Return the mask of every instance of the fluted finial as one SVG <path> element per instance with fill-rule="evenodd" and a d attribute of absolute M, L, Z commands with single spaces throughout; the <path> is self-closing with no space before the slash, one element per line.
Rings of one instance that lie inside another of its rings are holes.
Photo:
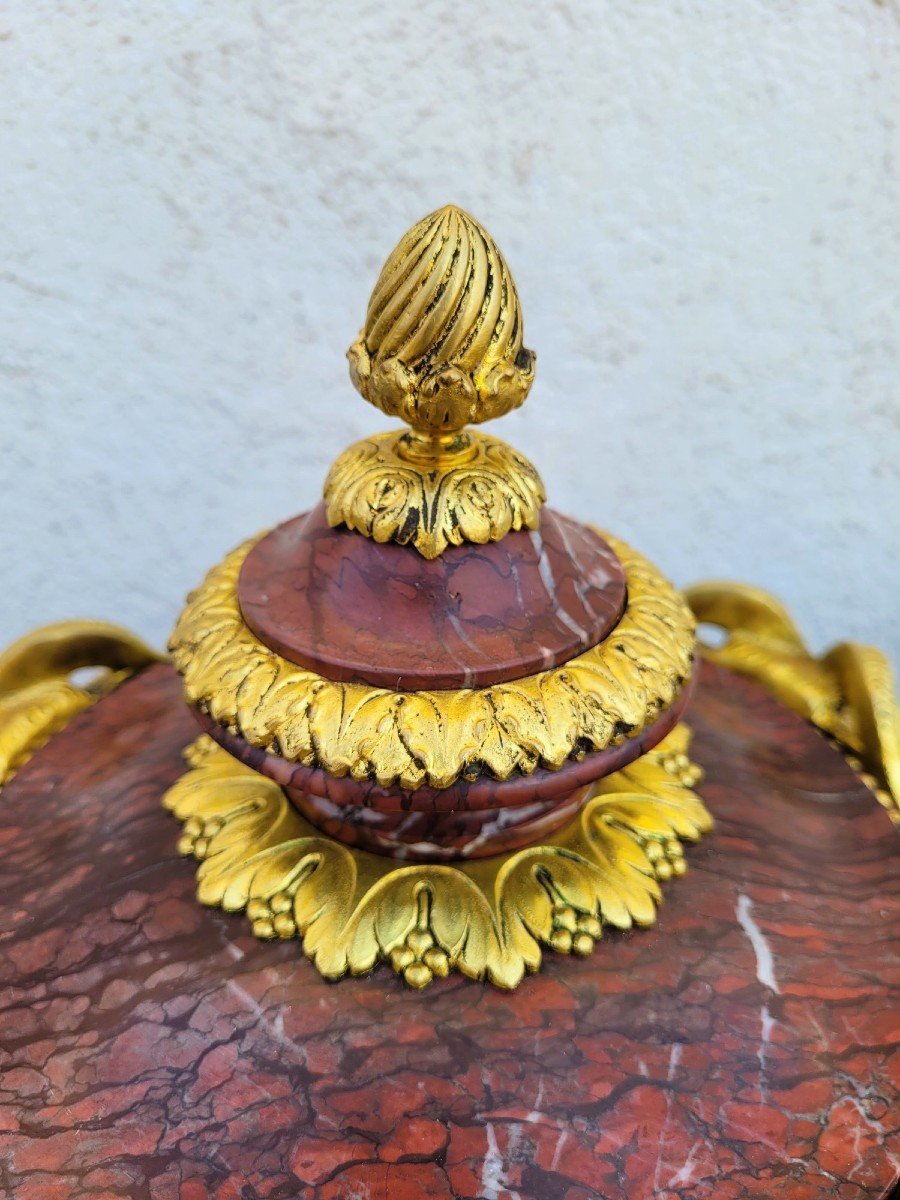
<path fill-rule="evenodd" d="M 401 418 L 412 428 L 375 435 L 347 448 L 332 465 L 323 487 L 327 518 L 333 526 L 344 525 L 379 542 L 393 541 L 414 546 L 424 557 L 435 558 L 451 545 L 497 541 L 513 529 L 538 529 L 545 492 L 536 468 L 522 455 L 501 441 L 463 427 L 500 416 L 522 404 L 534 378 L 535 354 L 522 346 L 523 322 L 517 293 L 507 264 L 491 237 L 471 216 L 455 206 L 445 206 L 417 223 L 400 241 L 384 265 L 369 302 L 365 325 L 348 353 L 352 380 L 362 396 L 388 415 Z"/>
<path fill-rule="evenodd" d="M 432 437 L 456 434 L 465 425 L 499 417 L 522 404 L 534 378 L 535 354 L 523 346 L 523 320 L 514 281 L 502 254 L 489 234 L 473 217 L 451 204 L 418 221 L 403 237 L 387 259 L 370 298 L 365 325 L 348 353 L 351 377 L 358 391 L 379 409 L 408 423 L 417 434 Z"/>

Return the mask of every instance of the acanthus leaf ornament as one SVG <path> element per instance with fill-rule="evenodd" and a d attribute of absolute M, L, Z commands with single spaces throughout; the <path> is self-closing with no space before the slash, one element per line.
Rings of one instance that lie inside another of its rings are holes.
<path fill-rule="evenodd" d="M 304 952 L 327 979 L 365 973 L 383 961 L 417 989 L 454 970 L 503 988 L 516 988 L 526 972 L 538 971 L 545 949 L 586 956 L 607 927 L 621 929 L 654 924 L 661 883 L 684 872 L 683 841 L 694 841 L 712 827 L 712 819 L 694 788 L 703 773 L 686 755 L 691 734 L 682 723 L 642 759 L 598 782 L 578 817 L 549 840 L 513 853 L 453 864 L 408 864 L 348 847 L 320 833 L 295 810 L 279 786 L 236 761 L 207 737 L 201 737 L 186 751 L 190 768 L 164 796 L 164 806 L 184 824 L 178 850 L 198 860 L 197 891 L 199 902 L 234 912 L 245 911 L 258 938 L 302 938 Z"/>
<path fill-rule="evenodd" d="M 450 544 L 496 542 L 512 530 L 538 528 L 545 491 L 535 467 L 513 448 L 496 439 L 474 433 L 466 450 L 435 471 L 424 471 L 398 451 L 403 434 L 389 433 L 372 436 L 347 448 L 332 465 L 325 482 L 324 496 L 329 524 L 344 525 L 379 542 L 393 541 L 413 545 L 425 558 L 437 558 Z"/>

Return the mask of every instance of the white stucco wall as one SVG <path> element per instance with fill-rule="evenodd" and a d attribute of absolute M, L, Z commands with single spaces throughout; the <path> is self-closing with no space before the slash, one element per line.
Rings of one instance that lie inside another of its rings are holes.
<path fill-rule="evenodd" d="M 0 380 L 2 479 L 0 643 L 44 621 L 82 614 L 116 619 L 161 645 L 187 590 L 231 544 L 317 500 L 326 465 L 349 440 L 386 424 L 351 391 L 342 353 L 357 332 L 380 261 L 409 223 L 451 199 L 469 209 L 493 232 L 513 268 L 525 308 L 527 343 L 539 351 L 538 379 L 527 407 L 493 428 L 539 462 L 555 506 L 606 525 L 652 556 L 680 583 L 715 575 L 767 586 L 787 602 L 815 648 L 849 636 L 883 645 L 900 662 L 900 379 L 898 367 L 900 37 L 897 8 L 870 0 L 598 0 L 261 3 L 244 0 L 7 0 L 0 10 L 0 217 L 2 221 Z"/>

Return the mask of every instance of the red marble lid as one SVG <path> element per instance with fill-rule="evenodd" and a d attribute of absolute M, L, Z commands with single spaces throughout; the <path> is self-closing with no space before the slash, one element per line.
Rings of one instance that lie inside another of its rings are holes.
<path fill-rule="evenodd" d="M 287 522 L 260 540 L 247 556 L 240 575 L 238 593 L 243 619 L 261 641 L 287 659 L 334 681 L 364 683 L 397 691 L 485 687 L 558 666 L 600 642 L 617 625 L 626 601 L 625 573 L 614 551 L 595 531 L 546 507 L 542 510 L 540 529 L 513 531 L 497 542 L 448 547 L 440 557 L 428 560 L 409 546 L 378 542 L 344 528 L 330 528 L 322 505 Z"/>

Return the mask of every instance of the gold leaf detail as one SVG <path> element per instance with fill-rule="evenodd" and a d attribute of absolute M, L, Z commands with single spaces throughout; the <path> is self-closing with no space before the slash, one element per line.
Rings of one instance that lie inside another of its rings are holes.
<path fill-rule="evenodd" d="M 344 525 L 381 543 L 392 541 L 413 546 L 427 559 L 437 558 L 450 544 L 496 542 L 513 530 L 538 528 L 545 492 L 537 471 L 527 459 L 505 443 L 479 434 L 471 435 L 470 451 L 461 462 L 437 460 L 429 469 L 402 457 L 396 449 L 400 434 L 386 433 L 352 445 L 332 464 L 323 489 L 329 525 Z"/>
<path fill-rule="evenodd" d="M 661 882 L 685 871 L 682 841 L 694 841 L 712 827 L 712 819 L 693 787 L 701 772 L 686 756 L 690 733 L 682 723 L 646 756 L 595 785 L 580 815 L 546 843 L 496 857 L 454 865 L 408 864 L 348 847 L 325 836 L 302 818 L 275 783 L 245 767 L 204 735 L 186 751 L 191 768 L 166 794 L 162 803 L 184 824 L 179 850 L 198 859 L 197 894 L 202 903 L 248 914 L 255 935 L 266 939 L 300 937 L 304 951 L 326 979 L 364 973 L 384 961 L 417 990 L 452 970 L 506 988 L 516 988 L 526 971 L 537 971 L 545 948 L 580 955 L 590 953 L 606 925 L 621 929 L 654 923 Z"/>

